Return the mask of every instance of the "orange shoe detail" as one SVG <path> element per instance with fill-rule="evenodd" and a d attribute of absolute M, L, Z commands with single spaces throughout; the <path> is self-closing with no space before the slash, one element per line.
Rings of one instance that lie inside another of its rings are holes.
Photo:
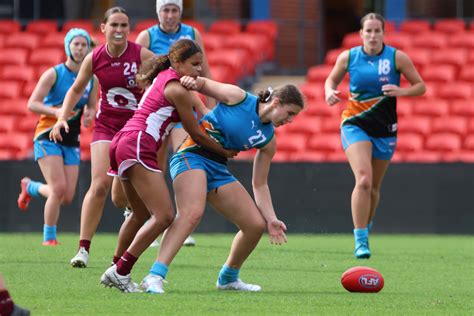
<path fill-rule="evenodd" d="M 42 244 L 44 246 L 57 246 L 61 244 L 56 240 L 46 240 L 48 241 L 43 241 Z"/>
<path fill-rule="evenodd" d="M 18 207 L 23 211 L 27 211 L 29 203 L 31 199 L 31 197 L 28 193 L 27 191 L 27 187 L 31 180 L 30 178 L 26 177 L 24 177 L 21 181 L 20 185 L 21 189 L 17 202 L 18 203 Z"/>

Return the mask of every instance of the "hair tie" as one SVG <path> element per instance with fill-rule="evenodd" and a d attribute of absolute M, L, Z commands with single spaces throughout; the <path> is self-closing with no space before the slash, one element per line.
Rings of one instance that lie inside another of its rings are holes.
<path fill-rule="evenodd" d="M 274 91 L 272 87 L 268 87 L 267 90 L 269 93 L 269 95 L 265 98 L 264 102 L 268 102 L 271 98 L 272 95 Z"/>

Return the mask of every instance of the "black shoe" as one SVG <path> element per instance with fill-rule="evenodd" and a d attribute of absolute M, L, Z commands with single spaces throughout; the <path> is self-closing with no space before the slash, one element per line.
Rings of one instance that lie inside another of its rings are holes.
<path fill-rule="evenodd" d="M 18 305 L 14 304 L 14 306 L 13 310 L 11 314 L 11 316 L 28 316 L 30 315 L 30 311 L 26 309 L 21 307 Z"/>

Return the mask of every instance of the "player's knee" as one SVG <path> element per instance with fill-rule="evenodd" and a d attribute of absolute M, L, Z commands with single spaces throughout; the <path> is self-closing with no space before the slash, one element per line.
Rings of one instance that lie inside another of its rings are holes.
<path fill-rule="evenodd" d="M 178 213 L 178 216 L 185 220 L 190 226 L 195 227 L 199 224 L 202 218 L 204 212 L 195 210 L 196 211 L 188 210 L 187 211 Z"/>
<path fill-rule="evenodd" d="M 74 192 L 71 194 L 69 193 L 64 196 L 62 200 L 62 205 L 70 205 L 72 202 L 74 198 Z"/>
<path fill-rule="evenodd" d="M 370 176 L 367 174 L 363 174 L 359 176 L 356 182 L 356 185 L 360 191 L 361 190 L 368 192 L 371 192 L 372 190 L 372 181 L 371 176 Z"/>
<path fill-rule="evenodd" d="M 56 184 L 50 186 L 50 195 L 55 197 L 60 200 L 63 201 L 64 198 L 66 194 L 66 191 L 65 184 Z"/>
<path fill-rule="evenodd" d="M 137 213 L 132 211 L 130 215 L 130 220 L 136 223 L 141 226 L 142 225 L 149 219 L 150 219 L 151 215 L 148 212 L 144 213 Z"/>
<path fill-rule="evenodd" d="M 257 221 L 256 220 L 255 227 L 255 232 L 259 234 L 259 235 L 263 235 L 264 231 L 265 233 L 266 225 L 266 221 L 262 218 Z"/>
<path fill-rule="evenodd" d="M 98 180 L 97 181 L 93 181 L 89 190 L 90 190 L 93 195 L 99 197 L 103 197 L 107 196 L 110 186 L 106 181 Z"/>
<path fill-rule="evenodd" d="M 128 206 L 128 201 L 126 197 L 122 194 L 114 194 L 114 192 L 112 192 L 112 194 L 111 198 L 112 202 L 117 208 L 122 209 Z"/>
<path fill-rule="evenodd" d="M 161 231 L 165 229 L 170 226 L 174 219 L 173 213 L 171 212 L 162 212 L 158 215 L 154 215 L 156 216 L 151 217 L 150 221 L 151 225 L 154 225 L 156 229 L 157 230 Z"/>
<path fill-rule="evenodd" d="M 259 217 L 252 220 L 248 222 L 245 226 L 241 226 L 241 230 L 244 232 L 253 234 L 256 236 L 262 236 L 266 228 L 266 223 L 263 217 Z"/>

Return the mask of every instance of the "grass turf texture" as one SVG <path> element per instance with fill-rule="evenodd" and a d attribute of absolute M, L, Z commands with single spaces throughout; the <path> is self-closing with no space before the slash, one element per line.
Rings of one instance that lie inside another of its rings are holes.
<path fill-rule="evenodd" d="M 77 234 L 59 234 L 60 247 L 41 247 L 41 234 L 4 234 L 0 235 L 0 268 L 15 302 L 30 309 L 33 315 L 109 315 L 124 314 L 147 315 L 155 314 L 182 315 L 240 314 L 265 315 L 281 314 L 296 315 L 306 314 L 331 315 L 434 315 L 472 315 L 474 308 L 474 236 L 384 235 L 373 234 L 370 239 L 373 256 L 370 260 L 357 260 L 353 258 L 353 240 L 351 235 L 289 235 L 289 243 L 283 246 L 273 246 L 268 243 L 268 236 L 264 237 L 241 271 L 240 277 L 245 281 L 261 285 L 264 290 L 260 293 L 240 293 L 215 290 L 215 284 L 218 272 L 226 258 L 233 236 L 226 234 L 212 235 L 196 234 L 197 246 L 182 249 L 170 268 L 164 295 L 155 295 L 143 293 L 123 294 L 116 289 L 105 288 L 99 284 L 99 278 L 109 265 L 112 257 L 116 239 L 116 235 L 100 234 L 94 238 L 89 265 L 87 269 L 73 269 L 68 262 L 76 252 Z M 345 270 L 356 265 L 365 265 L 377 269 L 385 277 L 385 287 L 379 294 L 348 293 L 340 284 L 340 277 Z M 155 257 L 157 248 L 149 248 L 136 264 L 132 274 L 133 280 L 139 283 L 147 273 Z"/>

